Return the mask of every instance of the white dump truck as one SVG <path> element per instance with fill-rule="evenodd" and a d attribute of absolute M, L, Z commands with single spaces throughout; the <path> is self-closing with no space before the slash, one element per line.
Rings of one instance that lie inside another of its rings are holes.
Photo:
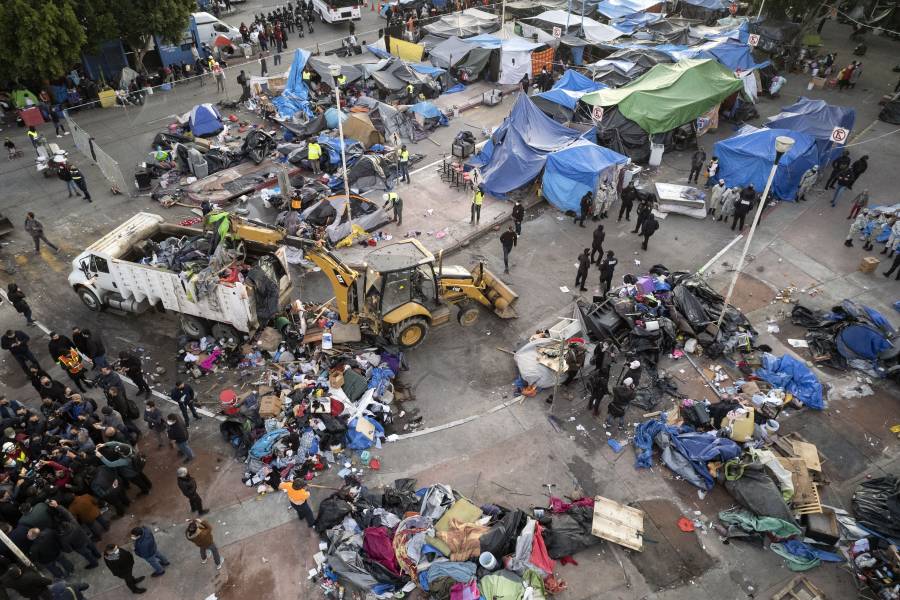
<path fill-rule="evenodd" d="M 74 259 L 68 281 L 87 307 L 95 311 L 111 308 L 132 313 L 141 313 L 151 309 L 179 313 L 184 333 L 195 338 L 210 334 L 217 338 L 227 338 L 255 331 L 259 327 L 258 309 L 273 307 L 277 286 L 277 307 L 289 305 L 292 284 L 284 248 L 247 241 L 243 242 L 244 253 L 239 262 L 211 279 L 197 276 L 204 259 L 185 251 L 204 233 L 199 229 L 166 223 L 161 216 L 148 213 L 138 213 L 92 244 Z M 173 248 L 178 248 L 178 270 L 171 269 Z M 251 267 L 246 276 L 238 277 L 237 272 L 243 264 Z M 169 251 L 166 261 L 160 257 Z M 267 294 L 261 302 L 260 293 Z"/>

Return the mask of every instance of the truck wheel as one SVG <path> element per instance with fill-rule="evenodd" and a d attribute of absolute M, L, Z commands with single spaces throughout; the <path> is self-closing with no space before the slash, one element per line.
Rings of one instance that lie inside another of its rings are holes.
<path fill-rule="evenodd" d="M 478 320 L 480 316 L 480 312 L 477 306 L 470 304 L 460 306 L 457 314 L 457 318 L 460 325 L 464 327 L 468 327 L 474 325 Z"/>
<path fill-rule="evenodd" d="M 207 335 L 208 329 L 205 321 L 196 317 L 190 316 L 182 316 L 181 321 L 181 326 L 184 333 L 189 337 L 193 339 L 199 339 Z"/>
<path fill-rule="evenodd" d="M 395 327 L 392 336 L 394 343 L 406 348 L 413 348 L 420 344 L 426 337 L 429 329 L 429 325 L 426 319 L 418 317 L 414 317 L 405 320 Z"/>
<path fill-rule="evenodd" d="M 216 322 L 212 326 L 210 331 L 212 336 L 217 340 L 226 339 L 224 340 L 233 339 L 239 342 L 242 338 L 241 334 L 233 327 L 223 323 Z"/>
<path fill-rule="evenodd" d="M 98 312 L 102 310 L 103 306 L 102 302 L 99 299 L 92 291 L 85 287 L 81 287 L 77 291 L 78 296 L 86 307 L 91 311 Z"/>

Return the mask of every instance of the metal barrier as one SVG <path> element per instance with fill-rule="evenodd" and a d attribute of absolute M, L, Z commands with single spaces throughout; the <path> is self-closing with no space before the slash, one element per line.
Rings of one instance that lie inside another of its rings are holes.
<path fill-rule="evenodd" d="M 96 144 L 93 138 L 87 131 L 83 129 L 66 113 L 65 117 L 67 126 L 72 135 L 74 144 L 82 154 L 96 164 L 102 173 L 109 182 L 111 187 L 121 193 L 134 196 L 136 186 L 128 184 L 120 168 L 119 164 Z"/>

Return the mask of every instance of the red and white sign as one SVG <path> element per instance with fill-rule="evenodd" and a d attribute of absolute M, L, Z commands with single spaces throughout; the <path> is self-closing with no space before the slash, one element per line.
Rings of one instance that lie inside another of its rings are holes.
<path fill-rule="evenodd" d="M 593 107 L 592 112 L 592 118 L 594 121 L 599 123 L 602 119 L 604 114 L 604 110 L 602 106 L 597 105 Z"/>
<path fill-rule="evenodd" d="M 748 35 L 748 42 L 746 43 L 752 47 L 756 47 L 758 44 L 760 39 L 760 35 L 758 34 L 752 34 Z"/>
<path fill-rule="evenodd" d="M 834 143 L 840 144 L 844 144 L 849 136 L 849 130 L 844 128 L 839 127 L 835 127 L 832 132 L 830 138 Z"/>
<path fill-rule="evenodd" d="M 562 32 L 562 31 L 560 27 L 556 26 L 552 28 L 552 34 L 554 38 L 561 38 Z"/>

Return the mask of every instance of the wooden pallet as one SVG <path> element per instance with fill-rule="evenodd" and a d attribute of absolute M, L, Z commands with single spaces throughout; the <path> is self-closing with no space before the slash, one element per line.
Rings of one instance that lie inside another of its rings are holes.
<path fill-rule="evenodd" d="M 595 496 L 595 502 L 591 533 L 596 536 L 613 542 L 637 551 L 642 551 L 643 546 L 644 512 L 638 509 L 630 507 L 600 496 Z"/>
<path fill-rule="evenodd" d="M 772 596 L 772 600 L 827 600 L 826 596 L 808 580 L 802 576 L 796 576 L 783 588 Z"/>

